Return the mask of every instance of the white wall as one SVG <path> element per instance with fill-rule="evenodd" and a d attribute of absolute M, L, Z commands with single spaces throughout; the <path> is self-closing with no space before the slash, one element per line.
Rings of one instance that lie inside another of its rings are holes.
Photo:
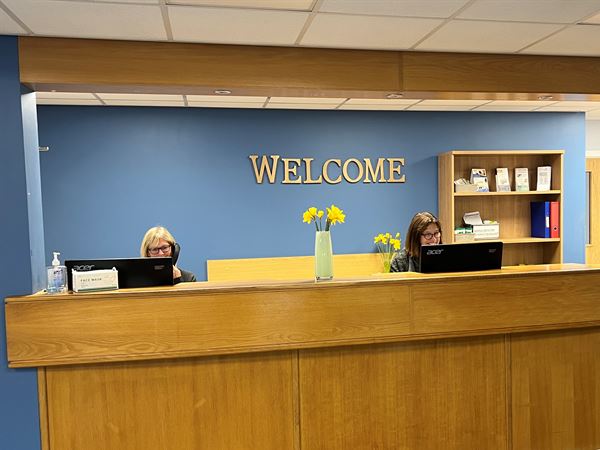
<path fill-rule="evenodd" d="M 586 157 L 600 157 L 600 120 L 586 120 Z"/>

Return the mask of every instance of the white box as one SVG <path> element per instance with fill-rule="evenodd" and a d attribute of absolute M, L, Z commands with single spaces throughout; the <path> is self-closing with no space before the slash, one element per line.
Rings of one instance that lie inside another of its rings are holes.
<path fill-rule="evenodd" d="M 455 192 L 477 192 L 478 186 L 474 184 L 455 184 Z"/>
<path fill-rule="evenodd" d="M 103 270 L 81 271 L 72 270 L 73 290 L 75 292 L 79 292 L 103 290 L 114 290 L 119 288 L 118 283 L 118 272 L 115 267 L 111 270 Z"/>
<path fill-rule="evenodd" d="M 499 223 L 494 223 L 496 224 L 491 224 L 473 225 L 473 231 L 475 235 L 475 240 L 492 240 L 499 239 Z"/>
<path fill-rule="evenodd" d="M 454 242 L 456 243 L 473 242 L 475 239 L 475 234 L 473 233 L 461 233 L 459 234 L 455 234 L 454 237 Z"/>

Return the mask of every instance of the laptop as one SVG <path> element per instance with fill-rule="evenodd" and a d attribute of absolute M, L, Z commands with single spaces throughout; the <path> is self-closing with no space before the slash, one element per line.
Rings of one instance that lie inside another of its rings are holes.
<path fill-rule="evenodd" d="M 422 246 L 420 252 L 420 267 L 419 272 L 426 273 L 449 272 L 478 271 L 500 269 L 502 264 L 503 243 L 499 241 L 488 241 L 484 242 L 449 244 L 427 245 Z"/>
<path fill-rule="evenodd" d="M 73 289 L 72 278 L 72 270 L 84 271 L 108 269 L 117 268 L 118 274 L 119 288 L 131 288 L 146 287 L 168 285 L 173 285 L 173 261 L 171 257 L 159 257 L 155 258 L 134 258 L 67 260 L 64 262 L 67 269 L 68 284 L 69 291 Z"/>

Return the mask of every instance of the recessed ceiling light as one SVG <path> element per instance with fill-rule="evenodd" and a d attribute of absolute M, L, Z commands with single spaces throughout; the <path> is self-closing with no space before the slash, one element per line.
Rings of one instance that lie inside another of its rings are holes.
<path fill-rule="evenodd" d="M 555 98 L 551 95 L 540 95 L 539 97 L 538 95 L 538 100 L 552 100 Z"/>
<path fill-rule="evenodd" d="M 227 95 L 231 94 L 231 91 L 229 90 L 221 89 L 217 89 L 219 90 L 215 90 L 214 93 L 220 95 Z"/>
<path fill-rule="evenodd" d="M 389 93 L 391 94 L 387 94 L 386 97 L 388 99 L 398 99 L 403 98 L 403 94 L 399 93 Z"/>

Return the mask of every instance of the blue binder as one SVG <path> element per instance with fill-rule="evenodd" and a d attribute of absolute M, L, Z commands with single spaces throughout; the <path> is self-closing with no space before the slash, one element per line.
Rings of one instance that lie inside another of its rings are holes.
<path fill-rule="evenodd" d="M 550 238 L 550 201 L 543 201 L 541 202 L 531 202 L 531 237 Z"/>

